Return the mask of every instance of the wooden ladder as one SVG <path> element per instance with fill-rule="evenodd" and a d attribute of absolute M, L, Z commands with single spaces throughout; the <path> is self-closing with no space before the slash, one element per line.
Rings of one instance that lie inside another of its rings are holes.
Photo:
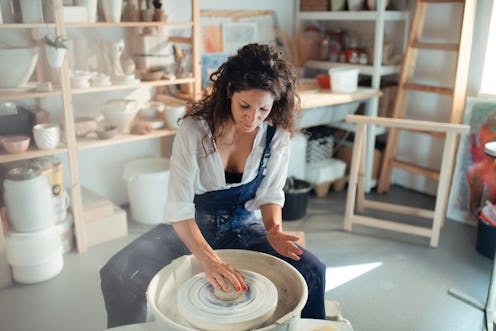
<path fill-rule="evenodd" d="M 402 119 L 406 118 L 406 96 L 408 91 L 416 91 L 451 96 L 451 104 L 448 123 L 462 123 L 470 58 L 471 47 L 476 5 L 476 0 L 417 0 L 415 6 L 408 42 L 399 79 L 397 92 L 392 117 Z M 458 43 L 427 43 L 421 41 L 425 18 L 428 4 L 455 4 L 460 3 L 463 7 Z M 454 82 L 452 87 L 429 86 L 412 82 L 416 68 L 418 50 L 428 50 L 457 52 L 457 57 L 454 75 Z M 396 158 L 400 132 L 399 128 L 390 128 L 383 157 L 383 161 L 377 187 L 377 193 L 389 192 L 393 168 L 398 168 L 439 181 L 440 171 L 403 161 Z M 443 134 L 421 130 L 408 130 L 417 133 L 428 134 L 435 137 L 444 138 Z"/>

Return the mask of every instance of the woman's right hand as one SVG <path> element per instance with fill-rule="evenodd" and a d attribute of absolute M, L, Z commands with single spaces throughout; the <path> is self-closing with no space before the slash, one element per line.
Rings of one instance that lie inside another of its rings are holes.
<path fill-rule="evenodd" d="M 245 283 L 246 276 L 239 271 L 231 265 L 223 261 L 218 257 L 213 259 L 209 259 L 206 261 L 201 261 L 201 263 L 205 273 L 207 279 L 214 288 L 218 289 L 222 289 L 226 292 L 230 290 L 231 283 L 235 291 L 247 291 L 247 286 Z"/>
<path fill-rule="evenodd" d="M 221 260 L 216 253 L 206 241 L 200 231 L 196 223 L 193 219 L 181 221 L 172 223 L 173 228 L 190 251 L 198 260 L 202 266 L 208 281 L 217 289 L 222 289 L 226 291 L 230 290 L 230 283 L 234 286 L 234 290 L 247 290 L 247 286 L 244 281 L 246 278 L 242 273 L 229 264 Z"/>

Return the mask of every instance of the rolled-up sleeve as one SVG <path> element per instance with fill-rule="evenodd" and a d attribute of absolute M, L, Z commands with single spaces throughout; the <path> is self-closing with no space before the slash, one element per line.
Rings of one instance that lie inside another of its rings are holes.
<path fill-rule="evenodd" d="M 195 140 L 187 135 L 192 133 L 195 128 L 191 128 L 191 121 L 183 120 L 176 136 L 174 139 L 171 157 L 167 198 L 164 213 L 163 222 L 168 223 L 175 222 L 194 218 L 195 212 L 195 207 L 193 202 L 194 196 L 194 184 L 198 174 L 198 164 L 196 160 L 197 155 L 196 148 L 191 142 Z"/>

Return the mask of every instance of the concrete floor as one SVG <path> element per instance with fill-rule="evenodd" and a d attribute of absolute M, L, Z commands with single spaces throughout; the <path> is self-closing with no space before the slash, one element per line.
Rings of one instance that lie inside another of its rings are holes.
<path fill-rule="evenodd" d="M 329 266 L 327 299 L 340 301 L 343 316 L 350 321 L 355 331 L 466 331 L 483 330 L 483 312 L 449 295 L 447 290 L 454 287 L 485 303 L 492 261 L 476 252 L 475 246 L 477 228 L 449 220 L 441 231 L 439 248 L 429 248 L 428 239 L 356 226 L 351 233 L 342 231 L 346 194 L 344 190 L 339 192 L 332 191 L 324 198 L 311 197 L 305 218 L 301 220 L 284 222 L 284 229 L 305 231 L 306 246 Z M 58 276 L 46 282 L 32 285 L 16 284 L 9 288 L 0 290 L 0 331 L 30 331 L 39 330 L 62 331 L 82 331 L 105 330 L 106 316 L 99 286 L 98 270 L 112 254 L 147 228 L 130 222 L 130 236 L 93 247 L 83 254 L 71 252 L 64 255 L 64 269 Z M 413 202 L 418 206 L 433 206 L 434 198 L 395 187 L 383 199 L 393 197 Z"/>

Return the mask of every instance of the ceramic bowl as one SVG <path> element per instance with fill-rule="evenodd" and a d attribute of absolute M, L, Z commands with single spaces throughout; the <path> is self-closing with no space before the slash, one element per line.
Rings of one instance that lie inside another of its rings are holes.
<path fill-rule="evenodd" d="M 162 102 L 154 101 L 150 101 L 143 105 L 139 111 L 139 114 L 140 118 L 145 119 L 155 119 L 157 118 L 159 114 L 163 112 L 165 108 L 165 106 Z"/>
<path fill-rule="evenodd" d="M 118 130 L 117 126 L 113 125 L 106 125 L 106 126 L 99 128 L 96 131 L 98 138 L 102 140 L 109 139 L 113 138 L 118 132 Z"/>
<path fill-rule="evenodd" d="M 12 88 L 21 87 L 26 84 L 33 73 L 39 56 L 39 49 L 35 47 L 30 48 L 12 48 L 0 49 L 0 59 L 1 57 L 0 66 L 0 88 Z"/>
<path fill-rule="evenodd" d="M 119 132 L 129 132 L 131 124 L 136 116 L 138 112 L 137 102 L 135 100 L 117 99 L 108 101 L 101 109 L 103 115 L 107 123 L 117 127 Z"/>
<path fill-rule="evenodd" d="M 0 141 L 3 147 L 8 153 L 13 154 L 19 154 L 24 152 L 29 148 L 30 138 L 29 136 L 21 135 L 13 135 L 11 136 L 7 136 L 2 138 Z"/>
<path fill-rule="evenodd" d="M 60 142 L 61 136 L 60 125 L 53 123 L 48 123 L 44 124 L 38 124 L 33 127 L 33 135 L 37 148 L 44 150 L 48 150 L 57 148 Z"/>

